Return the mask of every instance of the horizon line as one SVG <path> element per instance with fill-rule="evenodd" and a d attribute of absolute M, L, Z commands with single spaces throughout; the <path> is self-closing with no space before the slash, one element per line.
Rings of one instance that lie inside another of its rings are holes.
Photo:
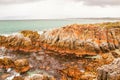
<path fill-rule="evenodd" d="M 83 18 L 50 18 L 46 19 L 48 18 L 35 19 L 0 19 L 0 21 L 7 20 L 63 20 L 70 19 L 68 20 L 73 19 L 114 19 L 112 20 L 116 19 L 114 20 L 120 20 L 120 17 L 87 17 Z"/>

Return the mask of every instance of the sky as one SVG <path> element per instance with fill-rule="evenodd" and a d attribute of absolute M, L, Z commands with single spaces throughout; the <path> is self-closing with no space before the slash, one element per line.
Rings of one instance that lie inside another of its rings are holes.
<path fill-rule="evenodd" d="M 110 17 L 120 17 L 120 0 L 0 0 L 0 20 L 4 20 L 19 19 L 56 19 L 73 18 L 93 18 Z"/>

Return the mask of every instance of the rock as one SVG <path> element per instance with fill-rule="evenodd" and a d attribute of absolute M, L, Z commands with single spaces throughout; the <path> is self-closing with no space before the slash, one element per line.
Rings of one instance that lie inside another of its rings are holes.
<path fill-rule="evenodd" d="M 25 79 L 21 76 L 16 76 L 11 80 L 23 80 Z"/>
<path fill-rule="evenodd" d="M 29 38 L 33 41 L 39 41 L 40 37 L 40 33 L 39 35 L 37 31 L 33 31 L 25 30 L 23 31 L 19 32 L 25 36 L 23 37 L 28 37 Z"/>
<path fill-rule="evenodd" d="M 120 48 L 120 22 L 112 22 L 110 23 L 89 24 L 79 25 L 80 24 L 67 25 L 67 26 L 56 29 L 45 31 L 41 34 L 40 34 L 36 31 L 25 30 L 20 32 L 20 33 L 14 35 L 6 36 L 0 36 L 0 47 L 4 47 L 11 50 L 16 51 L 22 51 L 28 53 L 33 52 L 37 52 L 42 50 L 43 49 L 46 51 L 52 51 L 56 53 L 60 53 L 60 55 L 74 54 L 74 55 L 79 57 L 89 55 L 93 56 L 98 54 L 110 52 L 110 51 L 115 50 Z"/>
<path fill-rule="evenodd" d="M 14 71 L 11 71 L 9 74 L 11 75 L 9 76 L 4 80 L 13 80 L 15 78 L 16 79 L 20 79 L 21 76 L 19 75 L 21 74 Z"/>
<path fill-rule="evenodd" d="M 21 73 L 28 71 L 30 68 L 29 63 L 27 59 L 18 59 L 14 61 L 10 58 L 5 58 L 7 57 L 0 59 L 0 68 L 4 68 L 8 71 L 6 72 L 10 72 L 11 70 L 11 68 L 15 68 L 16 72 L 20 72 Z"/>
<path fill-rule="evenodd" d="M 0 69 L 0 74 L 1 74 L 5 72 L 5 69 Z"/>
<path fill-rule="evenodd" d="M 81 80 L 96 80 L 96 74 L 93 72 L 85 72 L 84 75 L 81 76 Z"/>
<path fill-rule="evenodd" d="M 19 59 L 15 61 L 14 60 L 15 68 L 16 72 L 23 73 L 29 70 L 30 68 L 30 67 L 29 63 L 27 59 Z"/>
<path fill-rule="evenodd" d="M 102 66 L 97 69 L 98 74 L 97 72 L 98 75 L 97 78 L 99 80 L 119 80 L 120 78 L 120 68 L 119 70 L 120 62 L 120 58 L 118 58 L 114 60 L 111 64 L 105 65 Z"/>
<path fill-rule="evenodd" d="M 25 77 L 25 80 L 57 80 L 53 77 L 40 74 L 32 74 L 34 75 Z"/>
<path fill-rule="evenodd" d="M 40 36 L 37 32 L 31 31 L 21 31 L 21 32 L 16 34 L 7 36 L 8 37 L 2 36 L 0 36 L 0 47 L 4 47 L 11 50 L 16 51 L 22 51 L 27 53 L 32 52 L 36 52 L 41 50 L 40 43 Z"/>
<path fill-rule="evenodd" d="M 61 70 L 60 71 L 61 75 L 62 73 L 62 80 L 68 80 L 66 79 L 76 80 L 80 80 L 81 79 L 81 75 L 84 73 L 80 72 L 80 70 L 76 67 L 68 67 L 68 68 Z"/>
<path fill-rule="evenodd" d="M 4 68 L 7 69 L 13 67 L 14 67 L 14 63 L 11 58 L 4 57 L 6 58 L 1 58 L 0 61 L 0 68 Z"/>
<path fill-rule="evenodd" d="M 6 37 L 4 36 L 0 36 L 0 47 L 3 46 L 5 46 L 6 42 Z"/>
<path fill-rule="evenodd" d="M 101 24 L 91 24 L 81 25 L 75 24 L 66 26 L 61 28 L 48 31 L 44 32 L 41 35 L 41 43 L 42 47 L 46 50 L 60 53 L 61 55 L 74 54 L 77 56 L 92 55 L 98 55 L 96 54 L 111 52 L 109 51 L 114 50 L 120 48 L 120 23 L 105 23 Z"/>
<path fill-rule="evenodd" d="M 115 58 L 119 58 L 120 56 L 120 51 L 118 50 L 110 52 L 112 53 L 112 54 Z"/>
<path fill-rule="evenodd" d="M 38 34 L 38 32 L 34 31 L 25 30 L 13 35 L 5 36 L 0 36 L 0 47 L 4 49 L 5 47 L 6 51 L 1 49 L 0 54 L 9 56 L 8 55 L 13 57 L 13 59 L 5 58 L 7 59 L 0 59 L 0 66 L 1 70 L 0 71 L 0 75 L 1 75 L 6 72 L 6 73 L 10 73 L 10 76 L 6 79 L 11 80 L 23 80 L 23 78 L 26 80 L 78 80 L 94 80 L 96 77 L 96 70 L 98 67 L 98 79 L 106 79 L 106 77 L 112 79 L 113 76 L 113 80 L 117 77 L 114 76 L 119 76 L 119 72 L 118 74 L 117 71 L 120 72 L 118 66 L 115 70 L 115 66 L 114 64 L 110 65 L 110 68 L 106 67 L 105 66 L 101 68 L 100 66 L 110 64 L 114 59 L 115 58 L 119 58 L 120 56 L 120 49 L 119 51 L 120 45 L 120 23 L 105 23 L 102 24 L 89 24 L 81 25 L 77 24 L 69 25 L 56 29 L 45 31 L 41 34 Z M 30 54 L 23 54 L 25 53 L 32 53 Z M 30 75 L 29 72 L 26 72 L 30 70 Z M 117 65 L 119 62 L 115 64 Z M 109 77 L 108 75 L 107 73 L 109 73 Z"/>
<path fill-rule="evenodd" d="M 7 73 L 3 73 L 0 77 L 1 80 L 5 80 L 6 78 L 10 76 L 11 75 Z"/>

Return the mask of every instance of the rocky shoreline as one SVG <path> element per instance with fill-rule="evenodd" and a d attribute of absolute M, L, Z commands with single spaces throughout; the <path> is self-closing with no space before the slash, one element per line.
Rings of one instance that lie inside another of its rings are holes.
<path fill-rule="evenodd" d="M 102 70 L 104 73 L 104 68 L 105 67 L 101 68 L 101 66 L 109 64 L 118 58 L 120 57 L 120 22 L 111 22 L 109 23 L 89 24 L 77 25 L 79 24 L 67 25 L 67 26 L 56 29 L 45 31 L 44 30 L 42 34 L 40 34 L 36 31 L 32 31 L 26 30 L 22 31 L 15 35 L 4 36 L 0 35 L 0 80 L 108 80 L 114 80 L 113 78 L 107 77 L 99 76 L 104 74 L 100 72 Z M 116 80 L 119 80 L 120 75 L 118 74 Z M 108 70 L 109 75 L 112 76 L 116 76 L 111 74 L 110 74 Z M 118 71 L 116 69 L 115 71 L 119 72 L 119 68 Z"/>

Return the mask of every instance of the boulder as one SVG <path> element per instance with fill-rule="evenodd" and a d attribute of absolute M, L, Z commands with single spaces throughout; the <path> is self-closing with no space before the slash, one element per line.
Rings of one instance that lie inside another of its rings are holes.
<path fill-rule="evenodd" d="M 102 24 L 95 24 L 77 25 L 79 24 L 68 25 L 64 27 L 52 30 L 47 31 L 42 33 L 41 36 L 41 43 L 42 47 L 46 50 L 50 50 L 51 51 L 60 53 L 62 55 L 71 54 L 75 54 L 77 56 L 91 55 L 95 55 L 97 54 L 111 52 L 109 51 L 114 50 L 120 48 L 120 27 L 119 23 L 104 23 Z M 111 27 L 108 26 L 111 25 Z"/>
<path fill-rule="evenodd" d="M 6 36 L 8 37 L 2 36 L 0 36 L 0 47 L 4 47 L 13 51 L 22 51 L 27 53 L 32 52 L 36 52 L 41 50 L 40 41 L 40 36 L 37 32 L 31 31 L 29 31 L 25 30 L 27 31 L 22 31 L 19 33 L 12 35 Z"/>
<path fill-rule="evenodd" d="M 14 63 L 12 59 L 10 58 L 4 57 L 6 58 L 0 58 L 0 68 L 4 68 L 7 69 L 13 67 L 14 67 Z"/>
<path fill-rule="evenodd" d="M 23 73 L 29 70 L 30 68 L 29 61 L 26 59 L 16 59 L 18 60 L 14 61 L 15 67 L 16 72 Z"/>
<path fill-rule="evenodd" d="M 69 79 L 74 80 L 80 80 L 83 73 L 78 69 L 80 68 L 70 66 L 70 67 L 65 68 L 67 69 L 59 70 L 61 74 L 62 75 L 61 80 L 65 80 Z"/>
<path fill-rule="evenodd" d="M 25 79 L 21 76 L 16 76 L 11 80 L 23 80 Z"/>

